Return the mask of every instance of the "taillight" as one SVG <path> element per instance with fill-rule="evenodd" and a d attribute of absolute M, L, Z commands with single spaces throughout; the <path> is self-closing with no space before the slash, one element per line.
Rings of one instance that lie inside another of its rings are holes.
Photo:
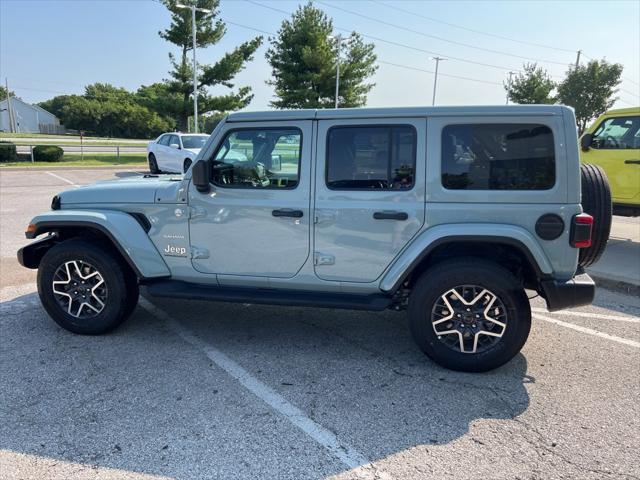
<path fill-rule="evenodd" d="M 571 246 L 575 248 L 585 248 L 590 247 L 592 243 L 592 238 L 593 218 L 591 215 L 584 213 L 573 216 L 570 239 Z"/>

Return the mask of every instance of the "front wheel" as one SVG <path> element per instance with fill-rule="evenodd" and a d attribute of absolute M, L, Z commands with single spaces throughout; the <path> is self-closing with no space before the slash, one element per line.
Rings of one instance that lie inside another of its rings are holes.
<path fill-rule="evenodd" d="M 131 314 L 135 307 L 138 297 L 138 286 L 132 275 L 116 256 L 105 247 L 79 239 L 65 241 L 52 247 L 42 258 L 38 271 L 37 283 L 39 296 L 46 311 L 58 325 L 74 333 L 93 335 L 103 334 L 117 327 Z"/>
<path fill-rule="evenodd" d="M 497 264 L 476 258 L 465 258 L 442 262 L 427 270 L 418 280 L 411 294 L 409 304 L 409 321 L 412 334 L 416 342 L 423 352 L 437 363 L 448 369 L 471 372 L 483 372 L 499 367 L 510 360 L 521 350 L 529 334 L 531 323 L 530 305 L 520 281 L 509 271 Z"/>

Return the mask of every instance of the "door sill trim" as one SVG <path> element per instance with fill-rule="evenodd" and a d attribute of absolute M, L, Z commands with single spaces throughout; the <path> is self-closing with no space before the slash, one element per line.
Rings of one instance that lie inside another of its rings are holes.
<path fill-rule="evenodd" d="M 392 298 L 383 294 L 355 294 L 293 290 L 253 287 L 241 287 L 215 286 L 172 280 L 159 280 L 146 283 L 147 292 L 152 296 L 158 297 L 241 303 L 329 308 L 380 311 L 387 309 L 391 304 Z"/>

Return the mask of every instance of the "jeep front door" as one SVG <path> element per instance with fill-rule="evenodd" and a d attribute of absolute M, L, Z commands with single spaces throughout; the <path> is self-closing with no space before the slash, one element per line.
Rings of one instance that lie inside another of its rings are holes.
<path fill-rule="evenodd" d="M 325 280 L 356 282 L 374 282 L 423 225 L 425 214 L 425 158 L 426 120 L 406 118 L 388 121 L 332 120 L 320 121 L 318 127 L 317 167 L 315 177 L 315 204 L 314 263 L 317 276 Z"/>
<path fill-rule="evenodd" d="M 216 274 L 220 283 L 232 283 L 238 276 L 291 278 L 302 268 L 309 254 L 310 226 L 310 194 L 312 121 L 285 122 L 227 123 L 217 137 L 221 139 L 207 159 L 211 164 L 211 189 L 209 193 L 200 193 L 191 185 L 189 191 L 190 217 L 190 239 L 193 251 L 192 265 L 198 272 Z"/>

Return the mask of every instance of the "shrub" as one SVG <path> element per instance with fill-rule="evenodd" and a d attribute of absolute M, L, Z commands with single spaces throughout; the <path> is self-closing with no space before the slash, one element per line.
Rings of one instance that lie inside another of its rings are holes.
<path fill-rule="evenodd" d="M 0 162 L 13 162 L 17 161 L 17 154 L 16 147 L 13 143 L 5 141 L 0 141 Z"/>
<path fill-rule="evenodd" d="M 51 162 L 56 162 L 61 160 L 64 153 L 63 149 L 57 146 L 47 145 L 40 145 L 33 147 L 34 161 Z"/>

